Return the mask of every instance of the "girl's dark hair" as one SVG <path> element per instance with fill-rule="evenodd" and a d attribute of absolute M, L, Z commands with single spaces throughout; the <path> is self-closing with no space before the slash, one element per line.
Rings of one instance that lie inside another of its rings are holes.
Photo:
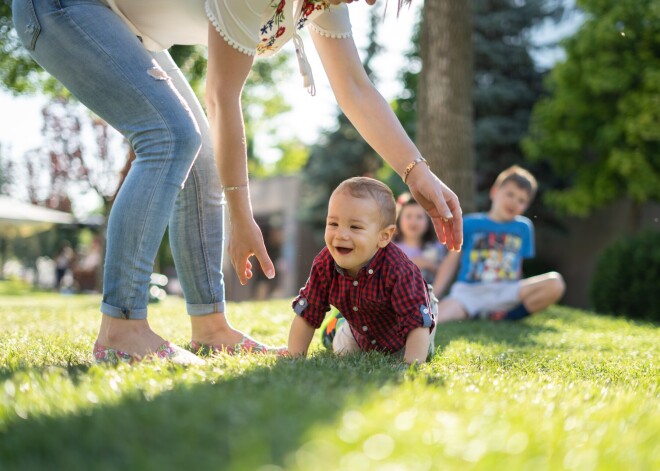
<path fill-rule="evenodd" d="M 408 193 L 402 193 L 397 200 L 397 207 L 396 230 L 393 239 L 394 242 L 400 242 L 402 239 L 402 235 L 400 227 L 400 217 L 401 213 L 406 206 L 419 205 L 419 203 Z M 436 241 L 436 237 L 434 227 L 429 216 L 425 213 L 428 222 L 426 231 L 422 236 L 422 245 Z"/>

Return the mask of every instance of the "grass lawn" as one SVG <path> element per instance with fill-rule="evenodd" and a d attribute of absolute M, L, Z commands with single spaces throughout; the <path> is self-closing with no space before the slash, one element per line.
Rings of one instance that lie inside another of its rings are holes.
<path fill-rule="evenodd" d="M 437 350 L 432 362 L 416 369 L 402 370 L 393 359 L 378 355 L 362 355 L 339 359 L 322 350 L 316 338 L 312 357 L 304 361 L 261 356 L 213 357 L 205 366 L 183 368 L 157 362 L 115 367 L 91 365 L 91 350 L 97 325 L 99 297 L 49 294 L 0 295 L 0 470 L 131 470 L 180 469 L 276 471 L 281 470 L 419 471 L 434 470 L 660 470 L 660 333 L 656 325 L 606 317 L 568 308 L 554 308 L 521 323 L 466 322 L 441 325 L 436 338 Z M 285 343 L 292 313 L 287 301 L 229 304 L 232 323 L 256 337 L 277 345 Z M 150 319 L 156 330 L 180 345 L 185 345 L 190 332 L 182 300 L 171 297 L 151 309 Z"/>

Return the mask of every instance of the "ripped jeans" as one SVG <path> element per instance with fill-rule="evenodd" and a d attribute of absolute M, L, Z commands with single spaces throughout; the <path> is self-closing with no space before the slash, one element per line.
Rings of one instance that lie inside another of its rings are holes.
<path fill-rule="evenodd" d="M 66 87 L 81 102 L 125 136 L 135 151 L 136 157 L 115 201 L 108 222 L 104 274 L 104 289 L 101 310 L 105 315 L 127 319 L 143 319 L 147 317 L 148 285 L 155 258 L 168 224 L 171 248 L 190 316 L 225 311 L 222 266 L 224 201 L 212 150 L 207 119 L 194 93 L 167 51 L 154 53 L 147 50 L 119 17 L 100 0 L 14 0 L 12 5 L 15 28 L 21 41 L 35 60 Z"/>

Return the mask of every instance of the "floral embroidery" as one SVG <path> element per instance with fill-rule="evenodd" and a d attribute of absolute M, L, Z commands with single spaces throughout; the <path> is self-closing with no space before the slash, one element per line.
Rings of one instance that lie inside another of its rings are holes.
<path fill-rule="evenodd" d="M 284 11 L 287 1 L 292 2 L 294 0 L 273 0 L 270 5 L 273 10 L 273 16 L 263 24 L 260 30 L 261 40 L 257 47 L 257 54 L 265 54 L 271 51 L 277 51 L 281 45 L 276 45 L 276 41 L 286 33 L 287 28 L 285 12 Z M 303 28 L 310 17 L 319 13 L 329 8 L 329 3 L 325 0 L 304 0 L 298 20 L 289 24 L 295 24 L 295 28 L 299 30 Z"/>

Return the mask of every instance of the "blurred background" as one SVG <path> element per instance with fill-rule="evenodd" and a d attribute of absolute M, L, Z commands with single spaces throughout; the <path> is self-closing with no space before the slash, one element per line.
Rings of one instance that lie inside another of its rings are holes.
<path fill-rule="evenodd" d="M 598 291 L 613 291 L 610 284 L 623 269 L 614 261 L 625 248 L 626 278 L 640 305 L 658 306 L 658 299 L 645 300 L 639 287 L 660 281 L 660 32 L 660 3 L 650 0 L 619 2 L 612 0 L 476 0 L 463 2 L 428 0 L 403 9 L 397 19 L 394 4 L 385 13 L 384 2 L 371 9 L 363 2 L 349 5 L 354 34 L 367 71 L 435 171 L 459 195 L 464 213 L 489 209 L 488 191 L 499 171 L 515 163 L 531 170 L 540 182 L 540 192 L 526 214 L 536 226 L 537 257 L 525 263 L 525 277 L 555 269 L 563 275 L 568 286 L 563 304 L 607 312 L 618 309 L 616 303 Z M 11 6 L 4 0 L 0 4 L 0 272 L 6 290 L 49 289 L 66 294 L 101 290 L 106 218 L 134 155 L 121 136 L 82 106 L 27 56 L 11 27 Z M 365 174 L 386 181 L 397 195 L 407 189 L 395 173 L 364 142 L 337 107 L 309 37 L 304 36 L 317 87 L 317 96 L 308 96 L 298 74 L 291 43 L 273 58 L 256 61 L 244 94 L 253 208 L 279 275 L 272 281 L 257 273 L 253 281 L 243 288 L 228 265 L 225 271 L 228 300 L 292 298 L 306 280 L 312 260 L 323 245 L 323 224 L 328 195 L 343 178 Z M 170 51 L 203 101 L 206 49 L 179 45 Z M 166 294 L 181 295 L 166 235 L 154 265 L 153 301 Z M 647 245 L 635 242 L 637 236 L 650 241 Z"/>

